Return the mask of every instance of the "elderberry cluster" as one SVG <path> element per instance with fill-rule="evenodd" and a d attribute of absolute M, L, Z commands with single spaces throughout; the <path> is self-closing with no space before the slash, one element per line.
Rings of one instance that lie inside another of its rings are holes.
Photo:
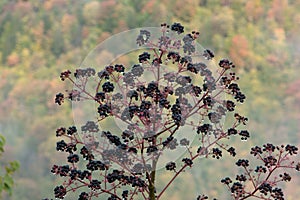
<path fill-rule="evenodd" d="M 190 34 L 188 34 L 184 36 L 183 41 L 184 42 L 183 49 L 186 54 L 187 52 L 189 56 L 190 55 L 195 52 L 195 45 L 193 43 L 194 39 L 192 35 Z"/>
<path fill-rule="evenodd" d="M 177 32 L 179 34 L 183 33 L 184 31 L 184 27 L 179 23 L 175 23 L 171 25 L 171 30 Z"/>
<path fill-rule="evenodd" d="M 64 94 L 60 93 L 58 93 L 57 95 L 56 93 L 55 102 L 56 103 L 59 105 L 61 105 L 64 101 Z"/>
<path fill-rule="evenodd" d="M 87 121 L 87 123 L 83 126 L 81 127 L 81 131 L 84 132 L 98 132 L 99 130 L 98 125 L 93 121 Z"/>
<path fill-rule="evenodd" d="M 211 50 L 207 49 L 205 50 L 204 51 L 203 56 L 208 60 L 212 60 L 210 59 L 214 58 L 214 54 Z M 220 63 L 222 61 L 221 59 Z"/>
<path fill-rule="evenodd" d="M 228 87 L 228 88 L 232 94 L 233 94 L 235 99 L 239 102 L 243 103 L 246 97 L 240 90 L 239 86 L 235 83 L 231 83 Z"/>
<path fill-rule="evenodd" d="M 75 78 L 90 77 L 95 75 L 96 73 L 95 69 L 91 68 L 88 68 L 84 69 L 76 69 L 76 71 L 74 73 Z"/>
<path fill-rule="evenodd" d="M 114 183 L 116 180 L 125 185 L 129 185 L 134 188 L 137 187 L 143 188 L 147 186 L 144 180 L 137 176 L 132 176 L 125 175 L 123 171 L 120 171 L 116 169 L 111 169 L 111 166 L 107 164 L 107 156 L 112 157 L 117 155 L 117 151 L 113 150 L 108 150 L 103 153 L 102 157 L 103 161 L 99 160 L 95 160 L 95 158 L 91 150 L 84 146 L 80 149 L 79 155 L 76 153 L 77 149 L 78 142 L 75 141 L 65 142 L 65 140 L 57 141 L 57 151 L 61 151 L 68 152 L 69 156 L 67 157 L 67 161 L 71 165 L 53 165 L 51 172 L 62 177 L 69 177 L 71 181 L 70 184 L 74 182 L 83 183 L 92 191 L 100 191 L 104 187 L 103 182 L 98 179 L 94 179 L 96 171 L 105 171 L 112 170 L 111 173 L 107 173 L 106 180 L 110 183 Z M 61 127 L 56 130 L 56 137 L 78 137 L 78 132 L 76 126 L 70 126 L 68 129 Z M 113 135 L 109 132 L 104 132 L 101 134 L 105 137 L 112 143 L 117 146 L 121 149 L 126 150 L 127 146 L 121 143 L 119 137 Z M 60 199 L 64 199 L 69 187 L 68 185 L 61 185 L 54 188 L 54 197 Z M 147 171 L 151 171 L 151 166 L 149 165 L 144 166 L 143 164 L 139 163 L 133 167 L 132 171 L 138 175 Z M 95 131 L 96 126 L 94 122 L 89 122 L 82 128 L 81 132 L 90 131 Z M 80 161 L 80 156 L 88 162 L 85 165 L 86 170 L 80 170 L 77 165 Z M 83 192 L 79 194 L 78 199 L 89 199 L 93 193 Z M 121 196 L 125 199 L 128 197 L 128 192 L 124 191 Z M 126 137 L 130 137 L 131 133 L 127 133 Z M 122 158 L 118 157 L 117 159 L 122 162 Z M 116 199 L 120 199 L 120 198 L 116 196 L 115 195 Z"/>
<path fill-rule="evenodd" d="M 284 200 L 284 195 L 281 188 L 273 187 L 268 183 L 264 183 L 260 185 L 258 189 L 259 189 L 259 192 L 265 196 L 269 195 L 268 194 L 275 199 L 280 200 Z"/>
<path fill-rule="evenodd" d="M 136 43 L 140 46 L 145 44 L 149 41 L 151 34 L 148 30 L 140 30 L 140 34 L 137 36 Z"/>
<path fill-rule="evenodd" d="M 171 162 L 167 163 L 165 167 L 166 167 L 166 170 L 170 170 L 171 171 L 176 169 L 176 163 L 174 162 Z"/>
<path fill-rule="evenodd" d="M 63 72 L 60 74 L 60 78 L 63 82 L 66 78 L 69 78 L 71 74 L 71 71 L 69 70 L 67 70 Z"/>
<path fill-rule="evenodd" d="M 162 166 L 171 177 L 171 182 L 187 169 L 196 165 L 195 159 L 201 157 L 212 157 L 220 160 L 224 151 L 234 157 L 238 153 L 235 148 L 223 143 L 222 140 L 227 140 L 235 136 L 240 136 L 241 140 L 246 140 L 250 137 L 250 133 L 239 126 L 246 125 L 248 119 L 237 113 L 233 114 L 235 120 L 231 126 L 224 128 L 223 123 L 226 114 L 237 110 L 239 103 L 243 103 L 246 97 L 242 92 L 238 84 L 238 79 L 234 72 L 235 65 L 227 59 L 220 59 L 218 68 L 214 72 L 209 62 L 216 57 L 210 49 L 197 50 L 195 40 L 200 37 L 200 33 L 195 31 L 180 37 L 185 28 L 179 22 L 169 25 L 162 23 L 160 29 L 162 34 L 156 38 L 151 38 L 155 35 L 144 29 L 140 31 L 136 39 L 136 44 L 145 48 L 141 54 L 134 60 L 129 61 L 130 67 L 115 62 L 105 65 L 99 72 L 92 68 L 78 69 L 72 74 L 69 70 L 62 72 L 60 76 L 62 81 L 69 80 L 74 84 L 74 88 L 65 94 L 59 92 L 55 97 L 55 103 L 60 105 L 66 101 L 93 101 L 96 106 L 96 119 L 90 119 L 84 124 L 79 126 L 61 127 L 56 130 L 56 136 L 61 138 L 57 141 L 56 151 L 67 153 L 66 160 L 67 164 L 61 165 L 53 165 L 51 172 L 68 180 L 53 189 L 55 198 L 63 199 L 69 191 L 81 193 L 77 195 L 79 200 L 86 200 L 94 198 L 105 198 L 109 200 L 120 199 L 137 199 L 141 198 L 153 200 L 153 198 L 166 199 L 168 197 L 161 197 L 170 184 L 166 183 L 166 188 L 162 190 L 156 186 L 157 179 L 155 171 Z M 288 165 L 281 165 L 288 157 L 296 154 L 299 149 L 291 145 L 287 145 L 278 147 L 271 144 L 267 144 L 262 147 L 253 147 L 249 153 L 260 159 L 261 164 L 252 170 L 250 161 L 246 159 L 239 159 L 236 163 L 245 173 L 238 174 L 235 179 L 225 178 L 221 182 L 227 185 L 234 198 L 246 197 L 254 191 L 246 192 L 246 185 L 248 181 L 255 181 L 256 193 L 267 194 L 279 199 L 283 197 L 282 190 L 254 176 L 273 178 L 270 173 L 277 168 Z M 178 154 L 178 160 L 158 160 L 169 153 Z M 287 173 L 280 173 L 276 180 L 285 181 L 291 181 L 291 176 Z M 85 87 L 91 79 L 92 92 Z M 300 163 L 294 163 L 293 168 L 300 171 Z M 196 199 L 201 200 L 208 199 L 207 195 L 201 195 Z M 227 99 L 222 99 L 222 94 L 228 94 L 232 96 Z M 195 132 L 195 139 L 191 138 L 191 131 Z"/>
<path fill-rule="evenodd" d="M 262 195 L 263 199 L 271 197 L 274 199 L 284 200 L 284 194 L 281 188 L 277 187 L 279 182 L 287 182 L 291 181 L 292 177 L 284 170 L 291 169 L 299 170 L 300 163 L 290 162 L 290 156 L 297 154 L 297 148 L 289 144 L 286 145 L 276 146 L 270 143 L 268 143 L 261 146 L 255 146 L 251 148 L 250 153 L 258 159 L 264 165 L 258 165 L 252 169 L 249 160 L 245 159 L 239 159 L 236 163 L 236 165 L 243 168 L 245 172 L 241 174 L 236 175 L 236 182 L 234 182 L 228 177 L 221 180 L 221 183 L 228 185 L 231 192 L 234 198 L 244 197 L 244 199 L 252 197 L 256 197 Z M 254 186 L 253 191 L 246 187 L 248 181 Z M 278 175 L 274 171 L 279 171 L 280 169 L 284 172 Z M 293 149 L 295 151 L 290 154 L 290 151 Z"/>
<path fill-rule="evenodd" d="M 227 59 L 223 59 L 219 61 L 219 66 L 222 68 L 227 69 L 234 68 L 235 67 L 233 63 Z"/>

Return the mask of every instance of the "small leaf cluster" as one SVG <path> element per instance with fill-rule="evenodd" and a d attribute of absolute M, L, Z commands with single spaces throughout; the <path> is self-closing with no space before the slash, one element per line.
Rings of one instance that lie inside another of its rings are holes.
<path fill-rule="evenodd" d="M 2 173 L 3 170 L 4 172 L 4 174 L 0 173 L 0 194 L 4 191 L 8 192 L 9 195 L 12 195 L 13 190 L 14 182 L 12 175 L 18 170 L 20 166 L 18 161 L 12 161 L 7 164 L 1 164 L 1 171 Z M 4 149 L 5 143 L 6 142 L 5 138 L 1 133 L 0 135 L 0 156 L 4 153 Z M 4 168 L 4 170 L 2 169 Z"/>

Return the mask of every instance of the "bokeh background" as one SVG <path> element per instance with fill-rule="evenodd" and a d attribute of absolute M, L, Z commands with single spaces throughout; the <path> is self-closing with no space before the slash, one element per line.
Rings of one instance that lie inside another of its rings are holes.
<path fill-rule="evenodd" d="M 239 110 L 250 118 L 248 128 L 252 136 L 250 141 L 243 143 L 237 140 L 234 145 L 238 147 L 240 156 L 245 156 L 251 146 L 269 142 L 277 144 L 290 143 L 299 146 L 300 125 L 300 0 L 129 0 L 0 0 L 0 132 L 7 138 L 7 143 L 1 164 L 11 160 L 18 160 L 22 166 L 15 175 L 15 185 L 12 197 L 3 193 L 3 199 L 15 199 L 30 200 L 53 196 L 53 187 L 62 180 L 50 174 L 52 164 L 61 163 L 66 159 L 61 153 L 55 153 L 56 140 L 55 131 L 58 126 L 68 126 L 73 123 L 71 103 L 67 103 L 62 106 L 54 105 L 55 94 L 72 86 L 59 80 L 60 72 L 69 68 L 73 69 L 79 66 L 87 54 L 99 43 L 114 34 L 133 28 L 153 26 L 157 27 L 162 23 L 181 22 L 188 31 L 196 30 L 200 32 L 199 43 L 206 48 L 213 50 L 216 55 L 216 60 L 223 57 L 231 59 L 237 66 L 236 70 L 241 79 L 240 84 L 247 96 L 247 101 Z M 220 179 L 235 172 L 234 159 L 226 157 L 220 161 L 208 160 L 199 160 L 199 167 L 186 172 L 169 190 L 167 199 L 195 199 L 198 192 L 222 199 L 228 199 L 225 187 L 221 185 Z M 300 193 L 299 186 L 300 182 L 299 173 L 290 183 L 284 186 L 288 200 L 299 199 Z M 161 181 L 168 178 L 168 173 L 160 176 Z M 125 64 L 129 59 L 123 58 Z M 72 196 L 68 199 L 77 199 Z"/>

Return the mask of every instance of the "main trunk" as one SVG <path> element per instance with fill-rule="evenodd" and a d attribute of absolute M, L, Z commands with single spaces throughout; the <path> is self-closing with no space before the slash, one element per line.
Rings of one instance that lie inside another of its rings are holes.
<path fill-rule="evenodd" d="M 156 171 L 156 167 L 157 161 L 155 158 L 152 163 L 152 168 L 153 166 L 152 172 L 150 173 L 149 188 L 148 186 L 149 192 L 149 200 L 156 200 L 156 198 L 155 194 L 156 192 L 155 185 Z"/>

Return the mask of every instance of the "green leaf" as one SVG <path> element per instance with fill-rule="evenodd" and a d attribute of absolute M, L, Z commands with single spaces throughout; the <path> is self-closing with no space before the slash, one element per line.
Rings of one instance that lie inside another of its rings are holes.
<path fill-rule="evenodd" d="M 1 134 L 0 135 L 0 153 L 3 153 L 4 151 L 4 146 L 6 141 L 4 136 Z"/>
<path fill-rule="evenodd" d="M 7 174 L 11 174 L 15 172 L 15 171 L 19 169 L 20 165 L 18 161 L 13 161 L 8 164 L 10 165 L 5 167 L 6 171 Z"/>
<path fill-rule="evenodd" d="M 8 175 L 5 175 L 3 178 L 3 189 L 9 193 L 9 195 L 12 195 L 12 189 L 14 182 L 12 177 Z"/>
<path fill-rule="evenodd" d="M 16 171 L 20 168 L 20 163 L 17 161 L 14 161 L 10 162 L 11 169 L 15 172 Z"/>

